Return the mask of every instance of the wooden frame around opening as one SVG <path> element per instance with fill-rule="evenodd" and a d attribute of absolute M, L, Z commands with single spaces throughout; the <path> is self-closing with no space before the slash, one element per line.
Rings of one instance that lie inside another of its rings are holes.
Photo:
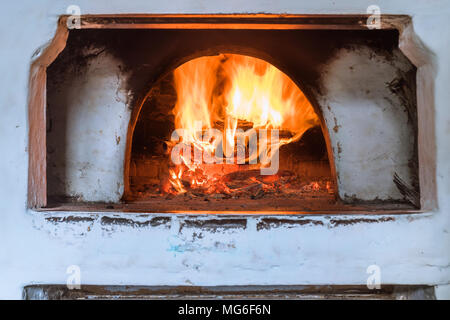
<path fill-rule="evenodd" d="M 203 15 L 151 14 L 127 15 L 83 15 L 79 17 L 81 29 L 238 29 L 287 30 L 292 29 L 329 30 L 368 30 L 367 23 L 368 15 L 283 15 L 261 14 L 209 14 Z M 69 16 L 64 15 L 59 18 L 55 36 L 51 42 L 31 64 L 30 72 L 28 105 L 29 111 L 29 161 L 28 184 L 28 208 L 44 208 L 47 204 L 46 140 L 46 69 L 56 58 L 65 47 L 69 31 L 67 24 Z M 435 158 L 434 135 L 428 131 L 434 130 L 432 117 L 428 114 L 424 115 L 424 107 L 419 105 L 424 99 L 418 99 L 419 137 L 419 179 L 421 192 L 421 210 L 436 208 Z M 401 32 L 411 25 L 410 17 L 403 15 L 381 15 L 381 29 L 389 30 L 395 29 Z M 327 142 L 330 159 L 330 164 L 333 174 L 336 174 L 331 148 Z M 424 144 L 420 142 L 431 138 L 434 143 Z M 426 93 L 418 94 L 419 98 L 430 94 Z M 129 130 L 133 128 L 133 123 L 129 123 Z M 128 140 L 131 136 L 128 131 Z M 125 177 L 129 176 L 126 171 Z"/>

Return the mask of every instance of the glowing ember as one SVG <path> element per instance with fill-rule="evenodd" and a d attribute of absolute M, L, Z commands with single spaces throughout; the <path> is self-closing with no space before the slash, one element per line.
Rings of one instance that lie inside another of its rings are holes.
<path fill-rule="evenodd" d="M 312 190 L 314 191 L 318 191 L 320 190 L 320 186 L 317 182 L 313 182 L 312 186 Z"/>

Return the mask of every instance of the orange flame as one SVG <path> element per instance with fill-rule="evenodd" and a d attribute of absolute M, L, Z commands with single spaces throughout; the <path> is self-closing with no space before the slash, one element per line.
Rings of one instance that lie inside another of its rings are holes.
<path fill-rule="evenodd" d="M 235 140 L 243 133 L 238 130 L 239 120 L 243 121 L 252 128 L 259 129 L 281 129 L 291 133 L 291 137 L 282 137 L 276 145 L 269 145 L 273 150 L 283 145 L 300 139 L 304 132 L 310 128 L 319 124 L 319 120 L 312 106 L 299 88 L 289 77 L 274 66 L 262 60 L 247 56 L 231 54 L 225 54 L 216 56 L 207 56 L 191 60 L 178 67 L 174 72 L 174 81 L 177 94 L 177 101 L 173 111 L 175 118 L 175 129 L 184 129 L 183 143 L 190 144 L 201 151 L 214 152 L 216 144 L 210 141 L 204 141 L 199 134 L 202 130 L 220 127 L 225 133 L 222 144 L 226 155 L 229 148 L 233 150 Z M 189 169 L 184 171 L 180 168 L 170 171 L 170 182 L 177 193 L 184 193 L 186 190 L 180 180 L 184 174 L 193 174 L 202 164 L 196 163 L 192 164 L 183 159 L 184 165 Z M 190 184 L 192 188 L 201 186 L 209 180 L 192 178 Z M 260 145 L 268 141 L 258 141 Z"/>

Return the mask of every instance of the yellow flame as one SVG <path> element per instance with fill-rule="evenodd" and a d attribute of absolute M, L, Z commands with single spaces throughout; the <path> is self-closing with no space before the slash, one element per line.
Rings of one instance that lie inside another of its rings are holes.
<path fill-rule="evenodd" d="M 213 56 L 206 56 L 191 60 L 174 70 L 174 80 L 177 93 L 177 102 L 173 111 L 175 118 L 175 127 L 187 130 L 195 142 L 195 132 L 200 128 L 195 128 L 195 122 L 201 121 L 203 127 L 200 129 L 213 128 L 216 121 L 225 122 L 227 128 L 234 129 L 238 119 L 251 122 L 255 128 L 275 128 L 287 130 L 296 133 L 302 133 L 311 127 L 319 124 L 319 120 L 312 106 L 303 93 L 289 77 L 274 66 L 263 60 L 247 56 L 232 54 Z"/>
<path fill-rule="evenodd" d="M 181 167 L 178 167 L 178 173 L 174 172 L 176 171 L 171 169 L 169 171 L 170 177 L 169 181 L 177 193 L 185 193 L 186 191 L 181 181 L 181 176 L 182 178 L 183 171 Z"/>
<path fill-rule="evenodd" d="M 215 128 L 216 124 L 220 124 L 225 133 L 224 151 L 226 155 L 227 145 L 233 144 L 237 135 L 238 120 L 245 121 L 255 128 L 280 129 L 290 132 L 293 137 L 280 139 L 278 145 L 271 145 L 272 149 L 300 139 L 304 132 L 310 128 L 319 124 L 319 119 L 312 106 L 303 93 L 289 77 L 274 66 L 263 60 L 247 56 L 232 54 L 224 54 L 215 56 L 206 56 L 191 60 L 176 68 L 174 72 L 174 82 L 177 94 L 177 101 L 173 111 L 175 118 L 175 128 L 185 130 L 184 143 L 189 143 L 202 150 L 213 150 L 213 144 L 203 141 L 198 135 L 199 131 L 206 129 Z M 180 192 L 186 192 L 181 183 L 172 182 L 173 187 Z M 177 173 L 171 172 L 173 180 L 180 180 L 182 172 Z M 184 163 L 189 167 L 189 171 L 195 171 L 197 165 L 191 165 Z M 197 127 L 200 121 L 201 128 Z"/>

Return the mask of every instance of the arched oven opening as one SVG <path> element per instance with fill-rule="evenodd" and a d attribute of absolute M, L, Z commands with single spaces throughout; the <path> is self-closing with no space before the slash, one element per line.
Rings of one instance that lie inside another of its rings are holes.
<path fill-rule="evenodd" d="M 139 109 L 136 120 L 130 119 L 135 126 L 130 127 L 132 137 L 128 169 L 125 177 L 129 182 L 123 199 L 128 202 L 148 204 L 160 210 L 165 210 L 169 207 L 176 211 L 185 208 L 192 210 L 242 211 L 251 210 L 269 211 L 319 208 L 336 201 L 336 185 L 329 161 L 327 142 L 322 129 L 324 124 L 316 110 L 295 82 L 275 66 L 267 61 L 246 55 L 223 53 L 191 59 L 166 73 L 152 86 Z"/>

